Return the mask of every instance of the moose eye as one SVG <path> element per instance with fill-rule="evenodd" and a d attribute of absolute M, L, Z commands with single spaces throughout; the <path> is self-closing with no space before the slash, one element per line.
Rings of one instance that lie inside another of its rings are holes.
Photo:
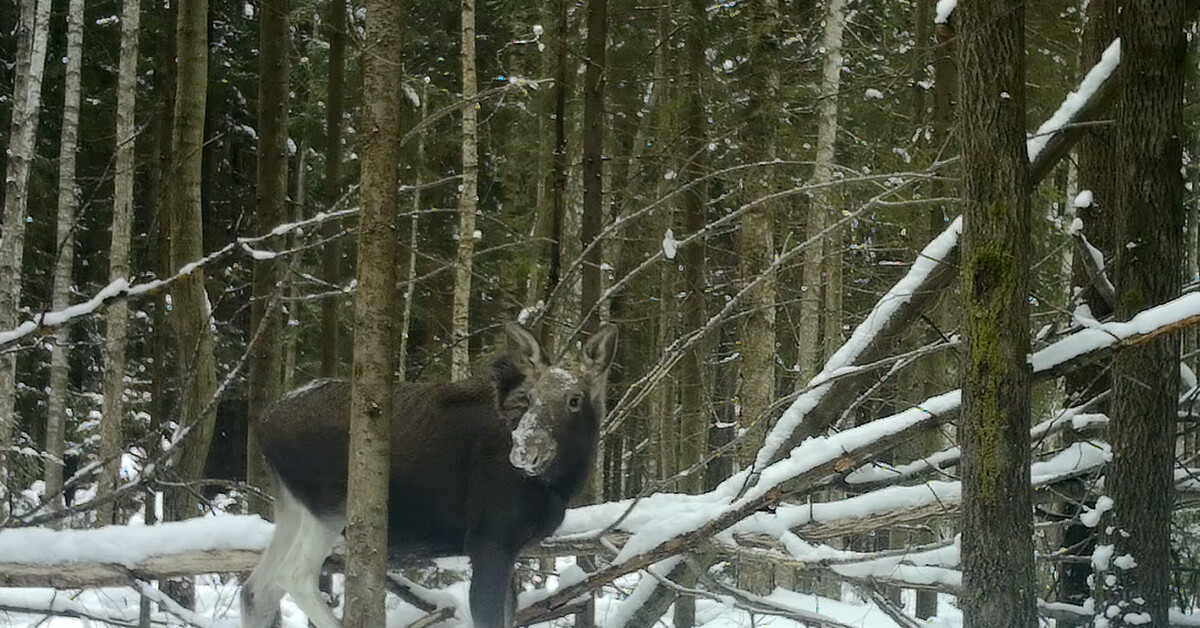
<path fill-rule="evenodd" d="M 574 393 L 568 398 L 567 403 L 568 410 L 572 412 L 579 412 L 582 406 L 582 395 L 578 393 Z"/>

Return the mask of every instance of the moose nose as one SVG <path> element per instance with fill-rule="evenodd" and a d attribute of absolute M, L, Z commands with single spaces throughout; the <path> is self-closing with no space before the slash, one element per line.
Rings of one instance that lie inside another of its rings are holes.
<path fill-rule="evenodd" d="M 524 471 L 529 475 L 536 475 L 542 471 L 552 452 L 550 439 L 543 433 L 534 432 L 515 436 L 512 448 L 510 452 L 510 463 L 515 467 Z"/>

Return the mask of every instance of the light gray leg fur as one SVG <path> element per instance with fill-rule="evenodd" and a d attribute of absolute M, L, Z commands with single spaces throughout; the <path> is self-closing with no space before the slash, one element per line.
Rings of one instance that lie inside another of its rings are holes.
<path fill-rule="evenodd" d="M 318 578 L 324 562 L 344 526 L 344 521 L 337 519 L 321 519 L 312 514 L 280 485 L 276 502 L 276 532 L 271 543 L 243 588 L 242 599 L 242 628 L 269 628 L 278 611 L 279 601 L 284 592 L 290 594 L 297 605 L 316 628 L 340 628 L 341 624 L 320 594 L 318 587 Z"/>

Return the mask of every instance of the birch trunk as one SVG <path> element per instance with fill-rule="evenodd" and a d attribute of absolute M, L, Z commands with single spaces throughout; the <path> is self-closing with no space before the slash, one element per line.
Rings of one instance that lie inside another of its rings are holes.
<path fill-rule="evenodd" d="M 357 264 L 358 290 L 355 301 L 355 326 L 352 369 L 346 541 L 347 558 L 345 628 L 375 628 L 386 624 L 384 578 L 386 578 L 389 460 L 394 353 L 395 237 L 392 228 L 396 204 L 400 127 L 398 79 L 404 7 L 390 0 L 368 0 L 364 47 L 363 158 Z"/>
<path fill-rule="evenodd" d="M 833 169 L 836 151 L 836 139 L 839 126 L 838 103 L 841 70 L 843 65 L 843 38 L 846 0 L 830 0 L 827 8 L 822 46 L 825 52 L 821 92 L 818 103 L 818 135 L 814 173 L 817 184 L 833 181 Z M 841 346 L 843 322 L 842 252 L 844 237 L 844 228 L 833 228 L 823 242 L 820 258 L 824 286 L 823 295 L 823 315 L 822 354 L 817 369 Z M 842 193 L 827 187 L 816 193 L 817 206 L 811 214 L 824 213 L 822 228 L 835 224 L 842 216 Z M 816 233 L 810 230 L 810 237 Z"/>
<path fill-rule="evenodd" d="M 41 85 L 44 72 L 51 4 L 50 0 L 26 0 L 21 3 L 17 35 L 17 52 L 13 94 L 14 100 L 6 169 L 4 211 L 0 234 L 0 331 L 16 327 L 21 294 L 21 278 L 30 168 L 35 152 L 35 141 L 41 103 Z M 7 514 L 10 496 L 11 472 L 8 456 L 16 421 L 14 411 L 16 383 L 16 353 L 8 352 L 0 354 L 0 520 Z"/>
<path fill-rule="evenodd" d="M 136 89 L 140 16 L 139 0 L 123 0 L 121 22 L 122 26 L 118 78 L 116 132 L 117 150 L 114 180 L 114 202 L 108 274 L 110 281 L 130 276 L 130 250 L 136 154 Z M 98 483 L 98 496 L 103 497 L 115 489 L 119 476 L 120 453 L 123 447 L 121 428 L 124 411 L 124 378 L 128 329 L 128 307 L 125 301 L 118 301 L 110 306 L 105 315 L 106 322 L 104 388 L 104 401 L 100 432 L 100 458 L 103 465 Z M 116 523 L 114 504 L 105 503 L 96 514 L 102 524 Z"/>
<path fill-rule="evenodd" d="M 58 247 L 53 280 L 52 308 L 57 311 L 69 306 L 74 263 L 74 221 L 78 206 L 75 171 L 81 96 L 81 68 L 83 37 L 83 0 L 71 0 L 68 7 L 67 20 L 67 46 L 63 114 L 60 145 L 56 237 Z M 67 419 L 70 412 L 68 397 L 69 388 L 70 326 L 56 328 L 51 351 L 50 384 L 47 412 L 44 479 L 46 496 L 57 500 L 51 508 L 58 509 L 64 505 L 60 495 L 63 485 L 63 459 Z"/>
<path fill-rule="evenodd" d="M 471 281 L 475 235 L 478 178 L 477 107 L 472 101 L 476 98 L 475 19 L 475 0 L 461 0 L 461 44 L 462 98 L 469 103 L 462 108 L 462 135 L 461 142 L 462 178 L 458 206 L 458 239 L 455 268 L 455 279 L 452 318 L 451 380 L 466 379 L 470 374 L 470 357 L 469 353 Z"/>

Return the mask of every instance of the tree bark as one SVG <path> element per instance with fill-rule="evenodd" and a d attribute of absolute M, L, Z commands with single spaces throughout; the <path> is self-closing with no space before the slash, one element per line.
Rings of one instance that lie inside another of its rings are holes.
<path fill-rule="evenodd" d="M 607 32 L 607 0 L 588 0 L 587 17 L 587 38 L 585 48 L 586 64 L 584 92 L 583 131 L 583 212 L 580 239 L 581 246 L 585 249 L 597 238 L 601 230 L 604 212 L 603 165 L 606 122 L 604 112 L 606 75 L 605 55 Z M 599 329 L 601 323 L 597 306 L 601 292 L 601 246 L 595 246 L 585 256 L 583 263 L 581 313 L 593 312 L 581 322 L 583 330 L 590 333 Z"/>
<path fill-rule="evenodd" d="M 741 331 L 741 359 L 738 396 L 740 405 L 737 419 L 741 428 L 751 432 L 744 440 L 741 458 L 745 464 L 752 464 L 764 437 L 768 411 L 775 398 L 775 316 L 776 284 L 771 265 L 775 254 L 772 216 L 777 204 L 765 203 L 744 215 L 738 237 L 739 276 L 742 282 L 748 282 L 765 274 L 766 278 L 746 298 L 747 313 Z M 779 101 L 780 79 L 779 63 L 780 21 L 778 4 L 773 0 L 754 0 L 749 4 L 750 50 L 747 81 L 749 93 L 745 144 L 755 157 L 767 162 L 776 157 L 775 131 L 781 116 Z M 745 188 L 754 197 L 766 196 L 775 191 L 774 177 L 769 168 L 753 173 Z"/>
<path fill-rule="evenodd" d="M 176 11 L 176 92 L 172 134 L 172 165 L 168 172 L 166 190 L 168 211 L 170 215 L 170 246 L 172 271 L 177 272 L 187 264 L 198 260 L 204 255 L 201 193 L 203 145 L 207 91 L 208 19 L 207 0 L 195 0 L 180 4 Z M 173 285 L 171 315 L 178 348 L 179 383 L 182 388 L 178 405 L 179 426 L 188 431 L 177 467 L 179 478 L 184 481 L 199 478 L 203 470 L 215 425 L 215 404 L 213 400 L 217 385 L 214 356 L 215 343 L 211 326 L 211 306 L 205 290 L 204 268 L 197 268 Z M 167 519 L 178 520 L 194 515 L 196 500 L 192 494 L 182 491 L 168 493 Z"/>
<path fill-rule="evenodd" d="M 687 64 L 682 87 L 683 164 L 680 186 L 705 179 L 708 171 L 708 135 L 704 77 L 709 68 L 703 53 L 708 47 L 708 28 L 705 4 L 700 0 L 691 0 L 686 4 L 685 29 Z M 689 351 L 683 362 L 679 380 L 681 403 L 678 465 L 682 468 L 688 468 L 700 462 L 707 452 L 711 396 L 708 392 L 706 361 L 708 343 L 700 343 Z M 686 330 L 701 329 L 707 321 L 706 297 L 708 293 L 707 248 L 703 240 L 685 248 L 681 253 L 685 297 L 683 301 L 683 325 Z M 685 192 L 680 203 L 688 233 L 696 233 L 705 226 L 708 201 L 708 186 L 702 182 Z M 679 491 L 691 493 L 703 492 L 705 475 L 699 470 L 680 482 Z"/>
<path fill-rule="evenodd" d="M 819 182 L 832 181 L 839 124 L 838 105 L 841 72 L 843 64 L 843 33 L 845 25 L 845 0 L 830 0 L 826 12 L 822 46 L 825 52 L 821 90 L 818 103 L 818 135 L 814 178 Z M 821 296 L 823 303 L 822 363 L 836 352 L 842 343 L 843 316 L 842 255 L 845 228 L 832 228 L 824 240 L 819 258 L 824 287 Z M 817 191 L 812 215 L 824 214 L 823 227 L 833 226 L 842 216 L 843 194 L 828 187 Z M 810 229 L 810 237 L 816 233 Z"/>
<path fill-rule="evenodd" d="M 70 0 L 67 13 L 67 45 L 63 113 L 60 144 L 56 235 L 57 253 L 54 269 L 52 308 L 58 312 L 69 306 L 74 262 L 74 223 L 78 205 L 76 178 L 76 157 L 80 111 L 83 32 L 83 0 Z M 69 394 L 70 325 L 64 325 L 55 330 L 51 353 L 50 386 L 48 402 L 45 450 L 47 457 L 44 470 L 45 496 L 57 496 L 62 492 L 66 425 L 69 412 Z M 56 497 L 55 509 L 63 507 L 61 497 Z"/>
<path fill-rule="evenodd" d="M 960 137 L 963 157 L 964 211 L 961 282 L 963 297 L 963 409 L 957 432 L 962 452 L 962 545 L 963 593 L 960 598 L 966 628 L 998 626 L 1034 628 L 1038 626 L 1032 540 L 1032 492 L 1030 488 L 1030 406 L 1029 325 L 1030 213 L 1028 158 L 1025 137 L 1025 72 L 1024 3 L 1019 0 L 998 0 L 986 3 L 967 2 L 956 9 L 960 79 Z"/>
<path fill-rule="evenodd" d="M 355 301 L 355 326 L 351 389 L 351 422 L 346 542 L 347 552 L 345 624 L 346 628 L 374 628 L 385 625 L 384 586 L 387 552 L 387 536 L 390 435 L 394 359 L 395 241 L 392 225 L 395 217 L 400 118 L 397 88 L 405 7 L 391 0 L 368 0 L 364 56 L 363 165 L 361 187 L 361 210 L 358 240 L 358 289 Z"/>
<path fill-rule="evenodd" d="M 17 52 L 14 77 L 11 133 L 8 138 L 3 219 L 0 235 L 0 329 L 11 329 L 16 326 L 21 295 L 21 281 L 30 167 L 36 151 L 35 141 L 41 103 L 41 85 L 44 72 L 51 0 L 27 0 L 21 4 L 17 33 Z M 14 412 L 16 385 L 16 354 L 12 352 L 0 353 L 0 520 L 7 515 L 11 494 L 12 482 L 9 456 L 16 419 Z"/>
<path fill-rule="evenodd" d="M 342 133 L 344 101 L 344 80 L 346 28 L 346 0 L 329 0 L 326 24 L 326 36 L 329 47 L 329 68 L 326 109 L 326 135 L 324 181 L 324 211 L 333 210 L 341 194 Z M 324 299 L 321 305 L 321 374 L 325 377 L 337 376 L 340 354 L 340 328 L 339 321 L 340 299 Z M 328 221 L 322 228 L 322 235 L 327 241 L 322 251 L 322 279 L 330 285 L 341 285 L 341 263 L 342 253 L 340 240 L 336 238 L 340 226 L 334 221 Z"/>
<path fill-rule="evenodd" d="M 258 136 L 256 214 L 256 226 L 259 234 L 266 234 L 281 223 L 286 213 L 288 172 L 288 53 L 291 47 L 288 0 L 263 0 L 259 13 Z M 280 310 L 273 302 L 278 299 L 278 284 L 283 279 L 280 259 L 255 260 L 249 336 L 256 339 L 251 346 L 248 369 L 249 409 L 247 420 L 252 425 L 282 393 L 281 367 L 283 322 Z M 270 471 L 262 452 L 254 429 L 247 429 L 247 483 L 267 493 L 271 487 Z M 269 501 L 253 495 L 249 497 L 248 512 L 270 517 Z"/>
<path fill-rule="evenodd" d="M 470 376 L 470 307 L 472 260 L 474 251 L 478 179 L 477 105 L 470 103 L 476 96 L 475 0 L 461 0 L 461 44 L 462 98 L 469 103 L 462 107 L 462 128 L 461 143 L 462 179 L 458 205 L 458 236 L 452 318 L 452 345 L 451 380 L 461 380 Z"/>
<path fill-rule="evenodd" d="M 1183 3 L 1166 0 L 1148 0 L 1124 4 L 1121 15 L 1121 85 L 1116 104 L 1115 155 L 1119 155 L 1121 167 L 1115 170 L 1116 255 L 1115 282 L 1118 292 L 1117 319 L 1126 320 L 1142 310 L 1179 296 L 1184 222 L 1182 160 L 1184 74 L 1187 46 L 1184 29 L 1188 16 Z M 1099 612 L 1118 607 L 1110 625 L 1167 625 L 1170 600 L 1171 510 L 1174 494 L 1175 430 L 1180 358 L 1179 335 L 1175 332 L 1114 356 L 1110 438 L 1114 455 L 1106 487 L 1115 503 L 1103 530 L 1109 533 L 1103 543 L 1115 545 L 1114 558 L 1104 576 L 1105 602 Z"/>
<path fill-rule="evenodd" d="M 422 172 L 425 164 L 426 134 L 423 130 L 417 136 L 414 188 L 412 193 L 411 216 L 409 228 L 404 284 L 403 308 L 401 314 L 397 355 L 397 377 L 399 381 L 407 381 L 407 363 L 410 331 L 417 273 L 417 249 L 419 241 L 419 212 L 421 205 L 421 192 Z M 420 107 L 418 124 L 424 121 L 428 114 L 428 93 L 427 84 L 423 84 L 420 96 Z"/>
<path fill-rule="evenodd" d="M 122 26 L 118 75 L 116 132 L 116 167 L 114 177 L 114 201 L 108 276 L 110 281 L 130 277 L 130 252 L 134 187 L 136 171 L 136 88 L 140 18 L 141 14 L 139 0 L 123 0 L 121 22 Z M 104 399 L 99 448 L 102 466 L 97 488 L 98 497 L 103 498 L 116 488 L 119 477 L 120 452 L 124 446 L 121 429 L 124 412 L 124 379 L 128 330 L 128 304 L 120 300 L 106 310 L 105 366 L 103 379 Z M 115 504 L 107 502 L 97 512 L 97 521 L 106 524 L 117 523 Z M 147 512 L 153 509 L 153 504 L 146 505 Z"/>

